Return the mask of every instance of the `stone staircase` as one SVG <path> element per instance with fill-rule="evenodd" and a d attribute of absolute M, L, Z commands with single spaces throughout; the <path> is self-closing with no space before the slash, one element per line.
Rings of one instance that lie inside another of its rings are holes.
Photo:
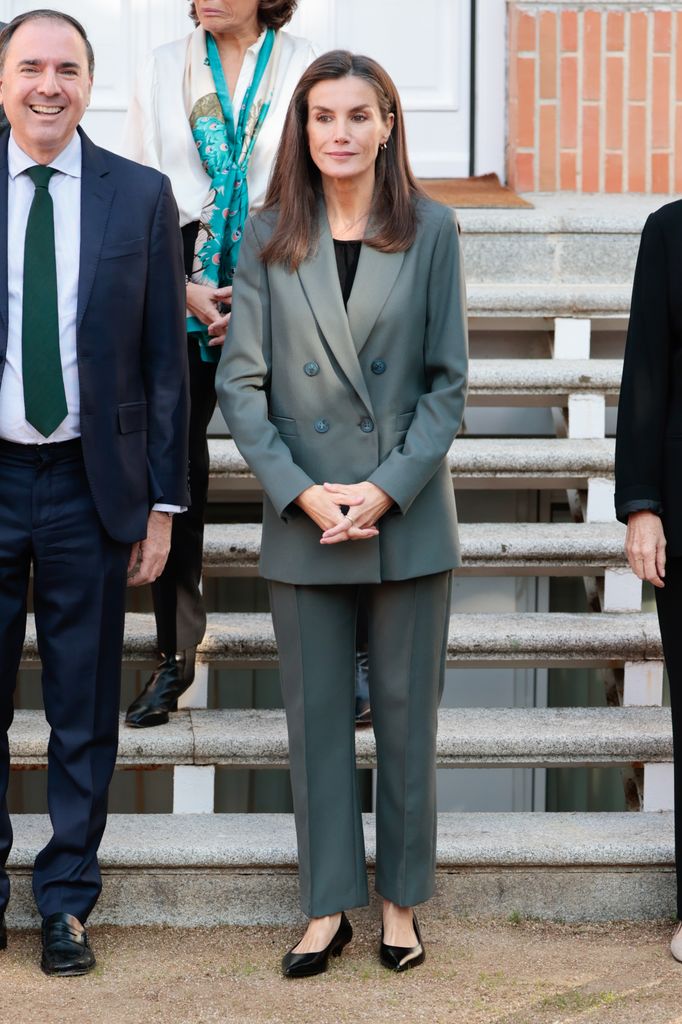
<path fill-rule="evenodd" d="M 606 436 L 607 409 L 617 402 L 625 323 L 639 232 L 650 203 L 534 196 L 536 210 L 461 212 L 468 275 L 472 345 L 470 408 L 552 409 L 554 437 L 489 437 L 464 434 L 451 448 L 449 462 L 456 490 L 522 490 L 562 495 L 571 512 L 571 522 L 462 523 L 463 576 L 582 576 L 592 612 L 455 613 L 451 619 L 447 666 L 599 668 L 604 673 L 607 707 L 441 709 L 437 761 L 441 768 L 621 766 L 633 811 L 578 813 L 450 813 L 440 814 L 436 908 L 448 913 L 528 915 L 569 920 L 661 917 L 674 911 L 670 711 L 663 706 L 662 648 L 655 615 L 641 609 L 641 587 L 628 570 L 623 552 L 624 528 L 613 520 L 613 439 Z M 294 827 L 290 814 L 214 814 L 215 769 L 287 768 L 288 754 L 283 711 L 208 709 L 208 668 L 251 669 L 277 666 L 277 652 L 269 614 L 212 611 L 199 655 L 197 679 L 169 727 L 143 731 L 121 730 L 119 768 L 131 770 L 173 769 L 173 814 L 112 814 L 101 851 L 106 883 L 95 919 L 123 924 L 287 922 L 298 918 Z M 244 578 L 256 576 L 261 526 L 256 522 L 208 524 L 205 547 L 205 575 Z M 50 826 L 42 815 L 16 815 L 11 921 L 22 926 L 35 921 L 30 895 L 29 867 Z M 259 488 L 230 438 L 211 439 L 212 498 L 235 504 L 260 500 Z M 16 770 L 39 769 L 45 766 L 48 731 L 42 712 L 19 709 L 9 738 Z M 148 668 L 156 655 L 153 617 L 134 612 L 126 618 L 125 665 Z M 357 734 L 358 766 L 372 768 L 376 752 L 371 729 Z M 38 668 L 34 626 L 28 622 L 23 668 Z M 365 818 L 370 867 L 374 859 L 373 816 Z"/>

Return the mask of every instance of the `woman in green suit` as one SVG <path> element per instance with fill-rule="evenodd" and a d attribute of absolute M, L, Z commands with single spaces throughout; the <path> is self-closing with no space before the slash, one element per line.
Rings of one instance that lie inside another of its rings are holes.
<path fill-rule="evenodd" d="M 247 222 L 234 291 L 230 336 L 217 373 L 217 395 L 235 442 L 264 488 L 261 570 L 269 585 L 288 726 L 302 906 L 311 921 L 301 942 L 283 958 L 288 977 L 320 973 L 353 935 L 344 910 L 369 902 L 354 747 L 354 663 L 357 607 L 361 595 L 367 605 L 371 696 L 378 765 L 376 888 L 384 899 L 380 960 L 395 971 L 422 963 L 425 953 L 412 907 L 432 896 L 435 875 L 437 710 L 442 690 L 448 629 L 451 570 L 460 564 L 456 512 L 447 454 L 461 424 L 466 392 L 467 350 L 465 296 L 456 223 L 452 211 L 424 197 L 409 167 L 401 105 L 393 82 L 376 61 L 335 50 L 317 59 L 301 78 L 291 102 L 264 210 Z"/>

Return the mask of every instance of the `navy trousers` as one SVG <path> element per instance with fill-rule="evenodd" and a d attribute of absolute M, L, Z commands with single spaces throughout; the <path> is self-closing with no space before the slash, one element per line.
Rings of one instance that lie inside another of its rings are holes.
<path fill-rule="evenodd" d="M 96 855 L 106 823 L 107 794 L 116 759 L 127 562 L 130 547 L 114 541 L 103 530 L 88 487 L 79 440 L 38 446 L 15 445 L 0 440 L 0 913 L 9 900 L 9 882 L 5 868 L 13 839 L 6 797 L 9 774 L 8 731 L 13 718 L 13 697 L 25 633 L 29 576 L 33 568 L 33 599 L 42 672 L 44 708 L 51 731 L 48 752 L 48 803 L 53 836 L 36 858 L 33 879 L 34 894 L 41 916 L 65 911 L 85 922 L 99 895 L 102 883 Z"/>

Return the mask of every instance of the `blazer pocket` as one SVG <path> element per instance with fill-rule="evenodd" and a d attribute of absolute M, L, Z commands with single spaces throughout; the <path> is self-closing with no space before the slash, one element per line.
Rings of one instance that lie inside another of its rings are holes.
<path fill-rule="evenodd" d="M 100 259 L 103 260 L 123 257 L 143 252 L 145 247 L 145 237 L 141 237 L 122 241 L 103 246 L 100 255 Z"/>
<path fill-rule="evenodd" d="M 147 402 L 135 402 L 133 403 L 125 403 L 118 406 L 118 415 L 119 429 L 120 433 L 125 434 L 137 431 L 143 431 L 147 429 Z"/>
<path fill-rule="evenodd" d="M 416 410 L 412 410 L 412 411 L 396 415 L 396 429 L 398 432 L 405 431 L 409 428 L 413 419 Z"/>
<path fill-rule="evenodd" d="M 270 414 L 268 419 L 276 426 L 281 436 L 299 436 L 295 419 L 287 417 L 277 416 Z"/>

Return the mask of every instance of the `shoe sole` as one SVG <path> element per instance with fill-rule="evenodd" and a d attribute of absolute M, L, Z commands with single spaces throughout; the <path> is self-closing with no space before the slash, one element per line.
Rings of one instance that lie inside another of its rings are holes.
<path fill-rule="evenodd" d="M 95 968 L 96 964 L 95 959 L 90 965 L 83 967 L 72 967 L 61 969 L 49 968 L 42 959 L 41 961 L 41 970 L 48 976 L 70 977 L 75 976 L 81 976 L 91 972 Z"/>
<path fill-rule="evenodd" d="M 134 722 L 126 719 L 125 721 L 125 725 L 130 728 L 148 728 L 157 727 L 169 723 L 169 716 L 167 712 L 163 715 L 157 715 Z"/>

